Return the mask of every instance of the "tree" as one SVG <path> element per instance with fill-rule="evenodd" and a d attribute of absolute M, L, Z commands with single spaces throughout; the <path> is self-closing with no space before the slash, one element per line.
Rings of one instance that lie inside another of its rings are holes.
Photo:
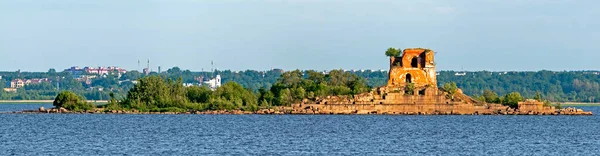
<path fill-rule="evenodd" d="M 178 67 L 174 67 L 172 68 L 167 70 L 167 73 L 172 74 L 181 74 L 182 72 L 180 68 Z"/>
<path fill-rule="evenodd" d="M 260 93 L 258 100 L 261 101 L 261 106 L 264 105 L 272 105 L 275 100 L 275 95 L 271 91 L 264 88 L 260 88 L 259 91 L 259 95 Z"/>
<path fill-rule="evenodd" d="M 298 88 L 293 88 L 291 91 L 293 99 L 294 97 L 294 102 L 297 102 L 302 99 L 305 98 L 306 94 L 306 93 L 305 89 L 301 87 L 296 87 Z"/>
<path fill-rule="evenodd" d="M 443 89 L 451 95 L 453 96 L 456 92 L 457 92 L 458 88 L 455 82 L 449 82 L 451 83 L 446 83 L 443 85 Z"/>
<path fill-rule="evenodd" d="M 541 102 L 542 100 L 541 95 L 539 91 L 536 91 L 536 95 L 535 95 L 534 99 Z"/>
<path fill-rule="evenodd" d="M 233 104 L 233 109 L 243 109 L 246 107 L 251 107 L 258 106 L 258 100 L 255 94 L 251 91 L 244 88 L 240 84 L 233 82 L 228 82 L 223 85 L 215 90 L 213 94 L 213 99 L 216 98 L 222 98 L 220 99 L 226 101 L 230 104 Z"/>
<path fill-rule="evenodd" d="M 259 89 L 260 95 L 259 101 L 267 100 L 269 102 L 274 105 L 288 105 L 300 101 L 305 98 L 311 99 L 315 99 L 318 97 L 333 95 L 355 95 L 364 93 L 369 91 L 370 89 L 365 79 L 351 72 L 340 70 L 332 70 L 327 74 L 325 74 L 311 70 L 303 72 L 298 70 L 283 73 L 279 79 L 273 84 L 269 92 L 265 89 Z M 272 100 L 267 99 L 267 97 L 271 97 L 275 98 Z"/>
<path fill-rule="evenodd" d="M 518 106 L 518 102 L 520 102 L 524 100 L 524 99 L 519 92 L 512 92 L 506 95 L 505 95 L 503 104 L 509 106 L 513 108 L 517 108 Z"/>
<path fill-rule="evenodd" d="M 190 102 L 197 103 L 205 103 L 209 101 L 211 97 L 212 92 L 208 87 L 204 86 L 199 87 L 197 86 L 193 86 L 186 89 L 187 91 L 187 97 Z"/>
<path fill-rule="evenodd" d="M 50 68 L 47 73 L 50 74 L 56 74 L 56 70 L 54 68 Z"/>
<path fill-rule="evenodd" d="M 94 108 L 94 105 L 87 102 L 81 97 L 72 92 L 68 91 L 63 91 L 57 95 L 53 103 L 54 106 L 58 108 L 64 108 L 68 110 L 78 111 L 81 110 L 90 110 Z"/>
<path fill-rule="evenodd" d="M 287 87 L 292 87 L 296 86 L 301 82 L 303 73 L 299 70 L 293 70 L 295 71 L 286 72 L 282 74 L 278 81 Z"/>
<path fill-rule="evenodd" d="M 117 110 L 121 109 L 120 105 L 119 105 L 118 101 L 115 97 L 115 94 L 113 92 L 109 93 L 109 95 L 110 99 L 107 105 L 105 105 L 105 108 L 109 110 Z"/>
<path fill-rule="evenodd" d="M 280 104 L 283 106 L 289 106 L 293 101 L 293 97 L 291 91 L 289 89 L 285 89 L 283 90 L 282 90 L 280 94 L 278 99 Z"/>
<path fill-rule="evenodd" d="M 127 97 L 124 101 L 124 103 L 127 107 L 139 109 L 143 110 L 167 108 L 171 107 L 184 108 L 188 101 L 185 93 L 185 89 L 182 84 L 181 79 L 175 80 L 163 78 L 159 76 L 148 76 L 150 77 L 141 78 L 137 84 L 128 92 Z"/>
<path fill-rule="evenodd" d="M 396 57 L 400 55 L 400 50 L 392 47 L 391 47 L 387 49 L 385 53 L 386 56 L 391 57 Z"/>
<path fill-rule="evenodd" d="M 121 75 L 120 80 L 132 80 L 130 81 L 136 80 L 143 76 L 144 75 L 139 72 L 140 71 L 132 70 L 134 71 L 129 71 Z"/>
<path fill-rule="evenodd" d="M 1 89 L 5 88 L 5 84 L 8 82 L 4 81 L 6 80 L 0 79 L 0 89 Z M 0 91 L 4 91 L 2 90 L 0 90 Z"/>
<path fill-rule="evenodd" d="M 367 92 L 371 89 L 367 84 L 366 80 L 362 79 L 358 78 L 356 79 L 351 82 L 352 94 L 355 95 L 356 95 Z"/>
<path fill-rule="evenodd" d="M 319 83 L 323 82 L 325 77 L 325 75 L 323 73 L 312 70 L 307 70 L 309 71 L 306 71 L 308 76 L 307 79 L 313 81 L 313 82 L 318 84 Z"/>
<path fill-rule="evenodd" d="M 491 90 L 484 90 L 483 95 L 485 102 L 490 103 L 495 103 L 499 102 L 498 96 L 496 92 L 494 92 Z"/>
<path fill-rule="evenodd" d="M 58 107 L 62 107 L 66 105 L 73 105 L 77 104 L 81 102 L 81 98 L 79 96 L 72 92 L 68 91 L 63 91 L 57 95 L 53 103 L 53 106 Z"/>

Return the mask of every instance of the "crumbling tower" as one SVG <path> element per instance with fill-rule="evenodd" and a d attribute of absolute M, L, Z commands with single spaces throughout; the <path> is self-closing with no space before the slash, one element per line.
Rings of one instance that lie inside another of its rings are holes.
<path fill-rule="evenodd" d="M 413 83 L 416 87 L 435 86 L 437 85 L 436 74 L 434 59 L 434 53 L 431 49 L 417 48 L 410 48 L 404 50 L 401 57 L 392 57 L 390 62 L 390 66 L 389 77 L 387 87 L 400 87 L 408 85 L 408 83 Z"/>

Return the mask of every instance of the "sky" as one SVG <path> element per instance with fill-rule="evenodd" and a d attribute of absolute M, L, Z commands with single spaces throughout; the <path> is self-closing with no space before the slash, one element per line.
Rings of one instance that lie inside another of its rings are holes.
<path fill-rule="evenodd" d="M 438 70 L 495 71 L 580 70 L 600 70 L 600 30 L 600 8 L 600 1 L 594 0 L 257 0 L 99 0 L 0 0 L 0 71 L 46 71 L 50 68 L 61 70 L 74 66 L 119 66 L 133 71 L 146 66 L 148 58 L 154 71 L 160 65 L 163 70 L 176 66 L 194 71 L 209 71 L 214 60 L 214 68 L 222 70 L 267 70 L 278 68 L 286 70 L 301 69 L 329 70 L 334 69 L 388 69 L 389 59 L 383 54 L 388 47 L 402 48 L 419 47 L 429 48 L 436 52 L 435 60 Z M 138 69 L 138 59 L 142 64 Z"/>

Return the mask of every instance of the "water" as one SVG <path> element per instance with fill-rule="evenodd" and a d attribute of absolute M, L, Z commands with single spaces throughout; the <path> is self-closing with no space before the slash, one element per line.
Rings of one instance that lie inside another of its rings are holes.
<path fill-rule="evenodd" d="M 366 116 L 352 115 L 347 116 L 335 115 L 286 115 L 282 116 L 266 115 L 126 115 L 76 114 L 0 114 L 0 155 L 600 155 L 600 107 L 580 107 L 586 110 L 594 111 L 595 116 L 397 116 L 375 115 Z M 0 111 L 11 111 L 37 108 L 41 105 L 20 105 L 0 104 Z M 47 109 L 52 106 L 44 105 Z"/>

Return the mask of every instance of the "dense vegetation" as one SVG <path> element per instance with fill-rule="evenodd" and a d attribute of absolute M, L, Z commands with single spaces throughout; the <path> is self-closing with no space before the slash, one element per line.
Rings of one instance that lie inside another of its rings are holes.
<path fill-rule="evenodd" d="M 535 98 L 538 92 L 543 99 L 555 102 L 599 102 L 600 92 L 600 77 L 596 71 L 583 71 L 557 72 L 549 71 L 527 72 L 490 72 L 486 71 L 476 72 L 468 72 L 463 76 L 457 76 L 454 71 L 442 71 L 438 76 L 438 83 L 456 82 L 458 87 L 462 89 L 464 93 L 475 96 L 484 95 L 486 90 L 490 90 L 502 95 L 508 94 L 512 92 L 519 92 L 523 97 L 530 98 Z"/>
<path fill-rule="evenodd" d="M 139 79 L 138 83 L 131 88 L 124 99 L 120 103 L 112 97 L 109 103 L 105 107 L 108 109 L 134 109 L 142 111 L 161 112 L 167 111 L 171 112 L 213 110 L 239 110 L 256 111 L 259 107 L 266 108 L 272 106 L 288 106 L 305 98 L 313 98 L 334 95 L 354 95 L 366 92 L 370 89 L 366 84 L 365 80 L 354 74 L 338 70 L 331 71 L 329 74 L 313 71 L 307 71 L 306 74 L 298 70 L 283 73 L 270 89 L 262 88 L 257 92 L 245 88 L 241 85 L 235 82 L 228 82 L 213 91 L 205 86 L 200 86 L 184 87 L 181 77 L 176 80 L 163 76 L 158 75 L 146 77 Z"/>
<path fill-rule="evenodd" d="M 165 112 L 163 111 L 177 112 L 191 110 L 229 110 L 233 109 L 254 110 L 258 109 L 256 97 L 253 92 L 244 88 L 240 85 L 234 82 L 229 82 L 213 91 L 206 87 L 200 87 L 196 86 L 190 87 L 184 87 L 181 79 L 174 80 L 170 78 L 155 76 L 151 76 L 139 79 L 139 83 L 134 86 L 128 93 L 126 97 L 120 104 L 112 101 L 108 104 L 109 109 L 134 109 L 142 111 Z"/>
<path fill-rule="evenodd" d="M 270 90 L 262 89 L 259 90 L 261 103 L 265 103 L 278 106 L 282 105 L 285 106 L 289 105 L 305 98 L 309 99 L 313 99 L 330 95 L 354 95 L 370 91 L 370 88 L 367 84 L 365 79 L 360 77 L 357 75 L 350 72 L 345 72 L 341 70 L 333 70 L 326 74 L 311 70 L 303 72 L 296 70 L 294 71 L 286 72 L 281 75 L 281 78 L 274 83 Z"/>
<path fill-rule="evenodd" d="M 115 98 L 120 99 L 125 98 L 127 91 L 134 86 L 133 80 L 155 75 L 176 80 L 180 78 L 182 83 L 194 83 L 198 77 L 207 78 L 217 74 L 221 75 L 223 82 L 235 82 L 257 93 L 261 92 L 272 91 L 271 86 L 276 83 L 282 74 L 282 70 L 258 71 L 251 70 L 236 72 L 231 71 L 203 72 L 192 72 L 188 70 L 183 71 L 178 68 L 173 68 L 160 74 L 154 73 L 147 75 L 134 71 L 129 72 L 119 77 L 115 75 L 100 76 L 91 80 L 89 85 L 76 80 L 66 72 L 56 72 L 52 70 L 45 72 L 0 72 L 3 77 L 0 81 L 0 88 L 9 87 L 10 80 L 18 78 L 48 78 L 53 82 L 27 86 L 14 93 L 0 90 L 0 99 L 12 99 L 17 100 L 26 99 L 41 99 L 52 100 L 60 91 L 68 90 L 91 100 L 107 100 L 111 98 L 109 93 L 114 93 Z M 543 99 L 555 102 L 600 102 L 600 77 L 597 71 L 565 71 L 561 72 L 549 71 L 527 72 L 490 72 L 486 71 L 468 72 L 464 76 L 456 75 L 456 71 L 440 71 L 437 78 L 440 85 L 450 82 L 456 82 L 458 88 L 468 95 L 479 96 L 484 95 L 485 90 L 495 91 L 499 95 L 504 95 L 514 92 L 519 92 L 524 98 L 533 98 L 539 91 Z M 388 75 L 387 71 L 360 70 L 362 71 L 347 71 L 364 79 L 367 85 L 371 87 L 386 85 Z M 270 100 L 268 95 L 266 101 L 271 103 L 280 104 L 279 100 Z M 306 95 L 311 94 L 307 90 L 306 86 L 302 86 Z M 308 75 L 308 71 L 301 71 L 303 76 Z M 288 89 L 293 92 L 294 86 Z M 313 94 L 318 93 L 313 90 Z"/>

